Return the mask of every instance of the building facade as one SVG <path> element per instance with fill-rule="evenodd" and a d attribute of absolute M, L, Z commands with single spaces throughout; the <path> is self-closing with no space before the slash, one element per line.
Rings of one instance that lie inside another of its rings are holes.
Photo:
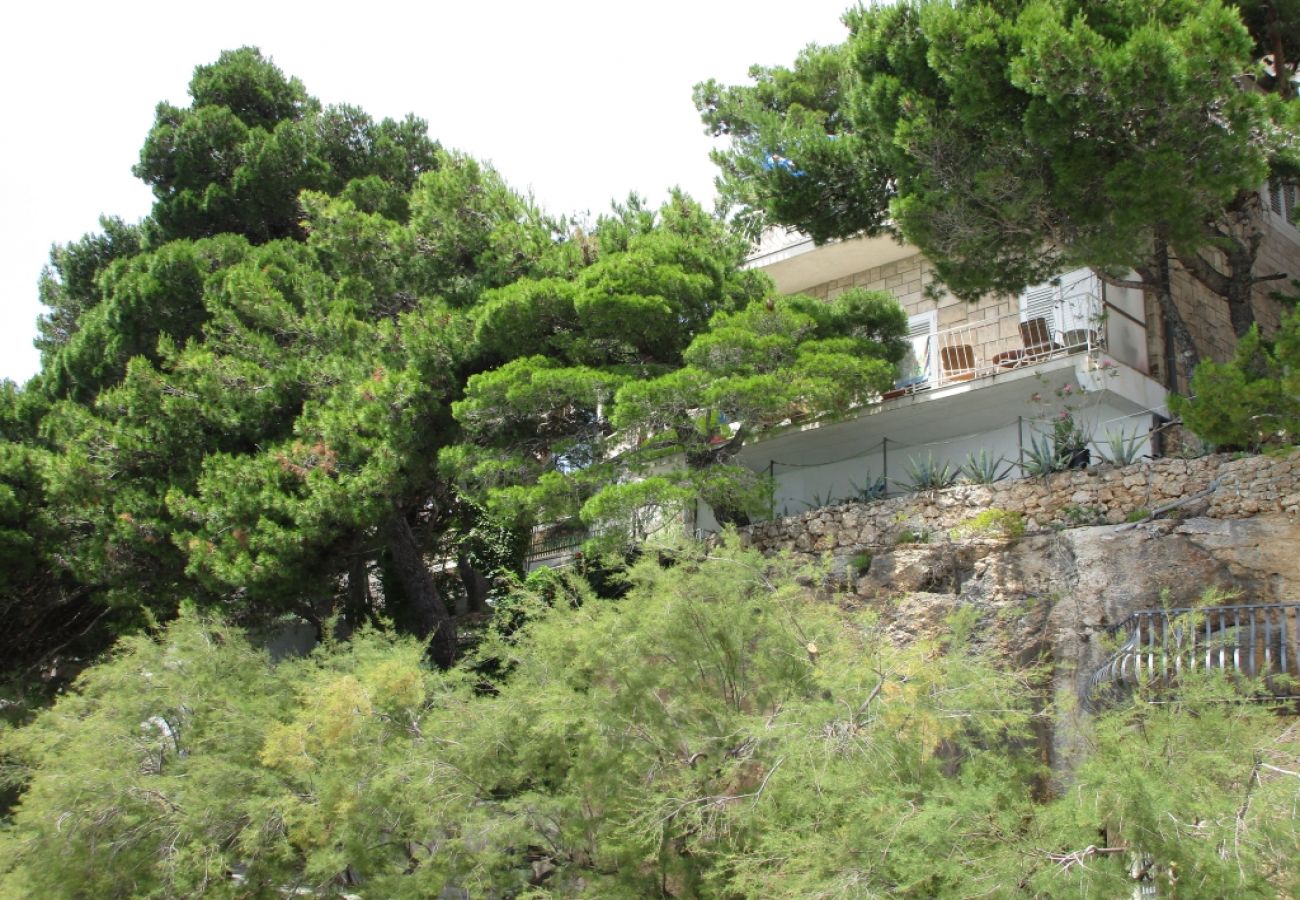
<path fill-rule="evenodd" d="M 795 514 L 813 507 L 904 492 L 926 475 L 989 462 L 1013 476 L 1025 473 L 1039 450 L 1069 430 L 1084 450 L 1074 461 L 1077 466 L 1115 458 L 1161 455 L 1169 389 L 1179 389 L 1169 361 L 1167 331 L 1156 303 L 1141 291 L 1110 286 L 1084 268 L 1012 296 L 992 296 L 973 304 L 957 299 L 936 284 L 931 265 L 916 249 L 887 238 L 856 238 L 820 246 L 798 233 L 774 229 L 766 234 L 747 264 L 772 276 L 780 292 L 829 299 L 852 287 L 890 292 L 908 314 L 910 350 L 895 388 L 875 403 L 827 422 L 793 423 L 748 443 L 738 460 L 756 472 L 768 472 L 775 481 L 774 515 Z M 1205 359 L 1227 360 L 1236 344 L 1225 304 L 1174 264 L 1174 298 Z M 1275 213 L 1266 191 L 1264 234 L 1256 270 L 1300 275 L 1300 233 L 1287 216 L 1287 193 Z M 1266 334 L 1277 328 L 1283 307 L 1269 295 L 1286 282 L 1264 282 L 1255 289 L 1254 312 Z M 700 510 L 696 526 L 707 532 L 713 525 L 707 510 Z"/>

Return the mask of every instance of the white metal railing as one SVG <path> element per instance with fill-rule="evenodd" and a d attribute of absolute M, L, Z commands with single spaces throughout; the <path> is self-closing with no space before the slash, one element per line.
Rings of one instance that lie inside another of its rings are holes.
<path fill-rule="evenodd" d="M 1074 294 L 1050 306 L 1024 309 L 995 318 L 968 321 L 952 327 L 931 332 L 915 355 L 918 372 L 904 373 L 898 389 L 887 396 L 940 387 L 987 377 L 1074 354 L 1095 352 L 1106 348 L 1105 324 L 1101 298 L 1094 292 Z"/>

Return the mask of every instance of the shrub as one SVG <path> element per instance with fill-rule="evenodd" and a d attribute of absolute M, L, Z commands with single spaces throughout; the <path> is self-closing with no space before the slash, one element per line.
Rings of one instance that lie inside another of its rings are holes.
<path fill-rule="evenodd" d="M 0 897 L 336 896 L 353 890 L 368 897 L 495 896 L 1129 896 L 1132 860 L 1149 858 L 1162 895 L 1293 896 L 1300 884 L 1293 858 L 1300 828 L 1293 811 L 1300 757 L 1290 725 L 1264 705 L 1246 703 L 1231 680 L 1184 672 L 1176 704 L 1145 695 L 1082 724 L 1090 751 L 1059 798 L 1041 797 L 1045 775 L 1031 727 L 1042 721 L 1046 673 L 1011 668 L 975 648 L 980 611 L 968 604 L 934 637 L 899 648 L 870 611 L 845 609 L 816 595 L 826 573 L 742 549 L 733 536 L 716 547 L 676 547 L 670 566 L 649 554 L 626 572 L 626 597 L 547 607 L 507 639 L 489 635 L 482 653 L 511 662 L 497 675 L 429 669 L 419 643 L 366 629 L 345 643 L 329 642 L 307 658 L 274 662 L 226 623 L 187 613 L 152 639 L 132 638 L 26 727 L 0 731 L 5 777 L 22 788 L 20 804 L 0 825 Z M 1096 847 L 1128 847 L 1125 854 L 1096 854 Z"/>
<path fill-rule="evenodd" d="M 1147 437 L 1136 430 L 1129 436 L 1124 430 L 1117 432 L 1107 432 L 1103 454 L 1107 461 L 1119 467 L 1126 467 L 1137 461 L 1140 457 L 1140 452 Z"/>
<path fill-rule="evenodd" d="M 1021 513 L 993 507 L 965 520 L 951 530 L 950 535 L 955 539 L 964 537 L 985 536 L 1000 536 L 1011 539 L 1022 537 L 1027 529 L 1024 517 Z"/>
<path fill-rule="evenodd" d="M 1300 313 L 1299 309 L 1285 317 L 1276 341 L 1268 342 L 1262 339 L 1256 326 L 1239 341 L 1234 359 L 1229 363 L 1202 362 L 1193 374 L 1190 398 L 1175 396 L 1170 397 L 1171 411 L 1182 418 L 1185 425 L 1199 437 L 1223 449 L 1257 450 L 1263 447 L 1294 444 L 1300 439 Z"/>
<path fill-rule="evenodd" d="M 862 486 L 850 479 L 850 485 L 853 490 L 852 499 L 862 502 L 868 502 L 884 498 L 887 490 L 887 481 L 884 475 L 880 475 L 873 478 L 869 477 Z"/>
<path fill-rule="evenodd" d="M 1069 463 L 1068 459 L 1059 451 L 1051 438 L 1044 435 L 1036 435 L 1031 437 L 1029 444 L 1025 449 L 1021 466 L 1026 476 L 1039 476 L 1044 477 L 1053 473 L 1067 470 Z"/>
<path fill-rule="evenodd" d="M 895 534 L 894 541 L 895 545 L 914 544 L 923 544 L 929 542 L 929 533 L 907 526 Z"/>

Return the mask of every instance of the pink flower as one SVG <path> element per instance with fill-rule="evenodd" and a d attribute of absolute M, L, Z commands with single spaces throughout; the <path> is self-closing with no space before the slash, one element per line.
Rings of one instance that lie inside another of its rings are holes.
<path fill-rule="evenodd" d="M 1063 409 L 1059 414 L 1058 418 L 1063 421 L 1070 418 L 1069 412 Z"/>
<path fill-rule="evenodd" d="M 1063 393 L 1067 396 L 1071 395 L 1072 391 L 1072 387 L 1069 383 L 1063 386 Z"/>

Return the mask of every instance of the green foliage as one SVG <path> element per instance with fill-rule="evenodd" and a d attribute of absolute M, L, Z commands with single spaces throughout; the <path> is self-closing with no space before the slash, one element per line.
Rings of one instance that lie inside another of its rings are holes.
<path fill-rule="evenodd" d="M 121 218 L 104 216 L 100 218 L 101 234 L 87 234 L 77 241 L 51 248 L 49 265 L 42 271 L 39 288 L 41 303 L 50 310 L 38 319 L 39 336 L 35 344 L 43 353 L 48 355 L 67 343 L 78 328 L 81 317 L 101 300 L 99 278 L 114 260 L 136 255 L 141 249 L 142 236 L 140 227 L 126 224 Z"/>
<path fill-rule="evenodd" d="M 160 102 L 154 123 L 134 173 L 152 187 L 156 200 L 152 215 L 159 240 L 205 237 L 224 232 L 243 235 L 254 243 L 301 235 L 298 196 L 303 190 L 318 190 L 334 195 L 344 192 L 376 211 L 404 219 L 404 196 L 420 173 L 434 168 L 437 146 L 429 140 L 425 123 L 416 119 L 375 121 L 358 109 L 346 106 L 323 109 L 296 78 L 287 77 L 254 47 L 224 52 L 215 64 L 196 67 L 190 86 L 191 106 L 184 109 Z"/>
<path fill-rule="evenodd" d="M 892 382 L 904 348 L 905 316 L 889 295 L 851 290 L 829 304 L 806 297 L 773 298 L 765 278 L 739 269 L 748 245 L 685 197 L 678 194 L 656 212 L 634 200 L 598 222 L 592 242 L 582 241 L 582 260 L 573 276 L 526 279 L 487 293 L 472 313 L 476 353 L 486 369 L 471 376 L 453 412 L 469 440 L 444 452 L 440 461 L 449 476 L 499 510 L 512 506 L 545 521 L 581 515 L 600 530 L 603 544 L 634 540 L 697 499 L 709 505 L 720 524 L 743 524 L 771 513 L 770 491 L 761 478 L 729 463 L 749 435 L 803 418 L 836 415 L 869 401 Z M 652 507 L 644 516 L 636 513 L 632 497 L 641 497 Z M 626 483 L 634 478 L 648 479 L 642 488 Z"/>
<path fill-rule="evenodd" d="M 923 530 L 909 526 L 903 526 L 894 536 L 894 543 L 897 545 L 914 544 L 924 544 L 929 542 L 930 534 Z"/>
<path fill-rule="evenodd" d="M 1140 507 L 1127 514 L 1125 518 L 1125 522 L 1130 523 L 1136 523 L 1141 522 L 1147 519 L 1151 516 L 1151 510 L 1144 507 Z"/>
<path fill-rule="evenodd" d="M 1300 441 L 1300 313 L 1293 312 L 1286 316 L 1274 342 L 1264 341 L 1256 328 L 1238 342 L 1234 359 L 1229 363 L 1203 362 L 1197 367 L 1191 385 L 1192 397 L 1171 396 L 1171 409 L 1198 437 L 1223 449 L 1259 449 L 1271 446 L 1288 446 Z"/>
<path fill-rule="evenodd" d="M 906 479 L 894 483 L 913 491 L 923 491 L 949 488 L 956 483 L 960 474 L 960 469 L 953 467 L 948 461 L 938 462 L 931 453 L 924 458 L 909 458 Z"/>
<path fill-rule="evenodd" d="M 1183 673 L 1175 699 L 1143 693 L 1125 705 L 1097 717 L 1086 736 L 1087 755 L 1075 773 L 1072 787 L 1046 809 L 1033 829 L 1037 835 L 1054 834 L 1047 845 L 1077 852 L 1099 842 L 1129 850 L 1114 857 L 1030 864 L 1021 883 L 1029 890 L 1051 894 L 1074 894 L 1088 889 L 1110 897 L 1131 890 L 1130 865 L 1149 866 L 1149 879 L 1161 895 L 1183 892 L 1216 896 L 1290 896 L 1298 887 L 1291 862 L 1299 835 L 1292 809 L 1296 797 L 1294 777 L 1277 772 L 1278 767 L 1294 772 L 1300 749 L 1285 722 L 1264 704 L 1242 702 L 1243 688 L 1219 674 Z"/>
<path fill-rule="evenodd" d="M 852 8 L 844 16 L 849 35 L 842 45 L 807 48 L 790 67 L 754 67 L 751 86 L 698 85 L 694 100 L 710 133 L 729 142 L 713 156 L 721 170 L 721 195 L 755 231 L 766 222 L 796 227 L 819 242 L 863 233 L 895 232 L 926 253 L 940 279 L 962 298 L 1017 291 L 1079 265 L 1135 270 L 1156 287 L 1157 245 L 1171 244 L 1211 288 L 1231 304 L 1235 323 L 1250 319 L 1248 297 L 1256 249 L 1225 226 L 1250 214 L 1259 187 L 1271 172 L 1295 170 L 1295 106 L 1285 88 L 1274 94 L 1240 90 L 1239 81 L 1256 73 L 1268 41 L 1252 40 L 1236 9 L 1222 3 L 1092 3 L 1075 0 L 1028 0 L 998 4 L 912 0 Z M 1215 260 L 1213 251 L 1229 244 L 1236 257 L 1227 267 Z"/>
<path fill-rule="evenodd" d="M 418 643 L 368 630 L 302 658 L 274 662 L 238 629 L 188 611 L 154 638 L 131 638 L 29 726 L 0 732 L 7 777 L 21 788 L 21 802 L 0 828 L 0 891 L 5 897 L 259 895 L 291 890 L 416 898 L 454 889 L 477 895 L 544 892 L 609 896 L 971 895 L 1009 892 L 1112 896 L 1131 891 L 1130 862 L 1148 856 L 1163 889 L 1204 885 L 1213 894 L 1284 895 L 1296 889 L 1293 772 L 1300 747 L 1268 709 L 1240 703 L 1228 681 L 1188 678 L 1175 703 L 1136 702 L 1101 714 L 1086 734 L 1090 751 L 1059 798 L 1040 798 L 1043 772 L 1030 731 L 1042 686 L 1034 673 L 1000 669 L 968 644 L 980 624 L 973 608 L 954 618 L 942 638 L 898 649 L 867 614 L 825 603 L 804 586 L 823 575 L 741 549 L 730 538 L 717 548 L 683 547 L 637 563 L 626 575 L 629 593 L 619 601 L 597 600 L 567 576 L 535 575 L 521 599 L 528 611 L 488 636 L 479 656 L 495 674 L 430 671 Z M 1126 847 L 1125 854 L 1092 855 L 1088 847 Z"/>
<path fill-rule="evenodd" d="M 1108 432 L 1105 439 L 1105 445 L 1103 451 L 1106 460 L 1116 466 L 1124 467 L 1134 464 L 1141 456 L 1141 451 L 1147 439 L 1147 435 L 1135 431 L 1131 436 L 1121 429 L 1117 432 Z"/>
<path fill-rule="evenodd" d="M 1052 437 L 1045 435 L 1031 435 L 1029 445 L 1024 448 L 1022 460 L 1020 464 L 1025 475 L 1044 477 L 1053 473 L 1066 470 L 1069 466 L 1069 459 L 1057 447 Z"/>
<path fill-rule="evenodd" d="M 1000 456 L 994 459 L 987 449 L 982 449 L 977 453 L 968 453 L 965 461 L 960 468 L 960 475 L 973 484 L 991 484 L 1003 479 L 1011 472 L 1014 466 L 1006 460 L 1005 456 Z"/>
<path fill-rule="evenodd" d="M 869 502 L 885 498 L 887 490 L 887 478 L 882 474 L 872 479 L 869 475 L 862 486 L 850 479 L 850 485 L 853 490 L 852 500 L 860 502 Z"/>
<path fill-rule="evenodd" d="M 1070 504 L 1061 510 L 1067 525 L 1071 527 L 1089 526 L 1103 524 L 1106 520 L 1106 512 L 1104 507 Z"/>
<path fill-rule="evenodd" d="M 855 574 L 860 575 L 866 574 L 870 569 L 873 559 L 872 554 L 864 551 L 856 554 L 850 559 L 849 564 Z"/>
<path fill-rule="evenodd" d="M 438 451 L 461 436 L 449 409 L 477 360 L 466 305 L 522 277 L 568 272 L 553 225 L 487 166 L 437 149 L 418 120 L 375 122 L 354 107 L 324 108 L 256 51 L 245 47 L 195 71 L 189 109 L 161 105 L 136 172 L 155 188 L 153 217 L 137 227 L 106 218 L 103 233 L 54 250 L 40 290 L 51 309 L 43 327 L 44 370 L 25 393 L 45 403 L 2 475 L 29 526 L 21 538 L 37 544 L 1 600 L 24 626 L 71 629 L 86 605 L 128 631 L 148 614 L 166 621 L 182 597 L 221 607 L 244 624 L 294 612 L 322 628 L 334 613 L 347 609 L 345 630 L 372 615 L 381 600 L 386 613 L 420 635 L 437 631 L 444 662 L 455 647 L 445 605 L 419 554 L 429 552 L 452 558 L 469 597 L 481 603 L 490 575 L 515 562 L 514 517 L 468 503 L 435 469 Z M 382 599 L 370 591 L 372 575 L 382 584 Z"/>
<path fill-rule="evenodd" d="M 1012 540 L 1024 536 L 1026 525 L 1023 514 L 994 507 L 962 521 L 949 534 L 955 539 L 976 536 L 998 536 Z"/>

